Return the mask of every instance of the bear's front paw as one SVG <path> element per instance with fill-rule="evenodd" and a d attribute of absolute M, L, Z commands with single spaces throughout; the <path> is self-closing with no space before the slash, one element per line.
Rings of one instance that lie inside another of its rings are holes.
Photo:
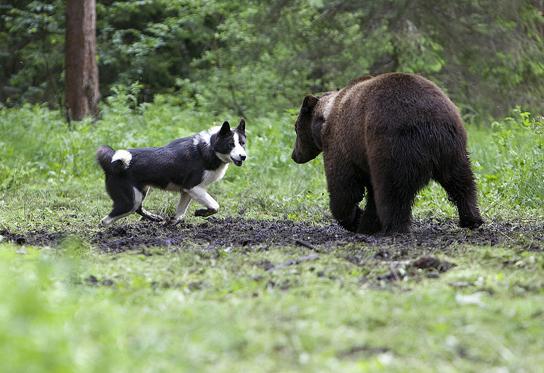
<path fill-rule="evenodd" d="M 483 223 L 483 220 L 480 218 L 475 218 L 471 219 L 464 219 L 460 220 L 459 224 L 461 228 L 475 229 L 479 228 Z"/>
<path fill-rule="evenodd" d="M 217 213 L 219 211 L 216 209 L 200 209 L 196 210 L 194 215 L 198 217 L 207 217 Z"/>
<path fill-rule="evenodd" d="M 370 235 L 374 234 L 380 231 L 381 231 L 382 227 L 380 222 L 377 218 L 373 219 L 366 218 L 365 219 L 364 214 L 359 224 L 357 229 L 357 233 L 360 233 Z"/>

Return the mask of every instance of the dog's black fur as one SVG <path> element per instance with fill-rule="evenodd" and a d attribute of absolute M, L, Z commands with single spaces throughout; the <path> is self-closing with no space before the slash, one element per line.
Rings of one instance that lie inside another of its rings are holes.
<path fill-rule="evenodd" d="M 113 202 L 113 210 L 101 221 L 106 226 L 120 218 L 135 212 L 148 219 L 158 221 L 163 219 L 143 209 L 142 204 L 150 187 L 181 192 L 181 198 L 173 222 L 178 223 L 183 217 L 191 199 L 195 199 L 207 208 L 199 210 L 194 213 L 199 216 L 207 216 L 216 212 L 219 206 L 205 190 L 209 184 L 222 178 L 228 165 L 232 161 L 239 167 L 246 158 L 245 147 L 245 122 L 242 118 L 237 128 L 231 130 L 228 122 L 224 122 L 220 129 L 205 131 L 190 137 L 177 139 L 163 147 L 142 148 L 117 151 L 108 146 L 101 146 L 96 153 L 96 158 L 104 171 L 106 180 L 106 189 Z"/>

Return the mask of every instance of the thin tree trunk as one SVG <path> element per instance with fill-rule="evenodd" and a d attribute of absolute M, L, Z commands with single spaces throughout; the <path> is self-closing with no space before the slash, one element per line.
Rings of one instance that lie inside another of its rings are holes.
<path fill-rule="evenodd" d="M 96 60 L 96 11 L 95 0 L 68 0 L 66 8 L 65 62 L 65 102 L 68 120 L 80 120 L 89 115 L 96 116 L 98 112 L 99 91 L 98 72 Z"/>

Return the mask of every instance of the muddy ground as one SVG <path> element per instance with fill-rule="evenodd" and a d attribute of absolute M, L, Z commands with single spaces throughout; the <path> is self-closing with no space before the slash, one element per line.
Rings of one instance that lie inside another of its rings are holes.
<path fill-rule="evenodd" d="M 447 251 L 447 247 L 463 244 L 482 246 L 511 246 L 530 251 L 544 251 L 544 223 L 498 222 L 489 222 L 478 230 L 472 231 L 459 228 L 454 221 L 426 219 L 413 221 L 412 233 L 387 237 L 353 234 L 344 230 L 335 224 L 321 225 L 314 225 L 286 220 L 252 220 L 240 218 L 210 218 L 203 222 L 192 224 L 184 223 L 174 226 L 165 226 L 161 224 L 143 221 L 135 223 L 119 223 L 112 227 L 93 232 L 82 232 L 81 235 L 102 251 L 114 253 L 150 247 L 168 247 L 173 248 L 190 244 L 207 249 L 240 247 L 250 250 L 292 245 L 299 245 L 318 252 L 325 252 L 337 247 L 346 245 L 379 248 L 395 248 L 395 250 L 385 250 L 376 254 L 393 259 L 404 257 L 403 252 L 417 250 L 421 252 Z M 19 234 L 6 231 L 0 231 L 2 238 L 22 245 L 26 244 L 42 246 L 46 245 L 53 246 L 60 242 L 69 233 L 38 231 Z"/>

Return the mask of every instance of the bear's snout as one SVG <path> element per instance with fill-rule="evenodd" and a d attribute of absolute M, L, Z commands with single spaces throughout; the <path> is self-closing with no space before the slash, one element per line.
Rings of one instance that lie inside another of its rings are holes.
<path fill-rule="evenodd" d="M 294 162 L 298 164 L 303 163 L 305 163 L 300 160 L 300 158 L 301 158 L 299 154 L 298 154 L 295 149 L 292 153 L 291 157 Z"/>

